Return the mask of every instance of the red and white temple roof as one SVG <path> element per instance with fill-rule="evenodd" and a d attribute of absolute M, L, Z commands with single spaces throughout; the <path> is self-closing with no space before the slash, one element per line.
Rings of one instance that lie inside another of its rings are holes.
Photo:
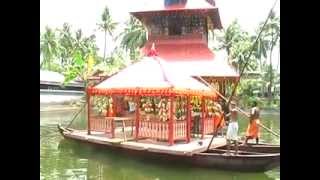
<path fill-rule="evenodd" d="M 167 41 L 158 41 L 155 46 L 158 56 L 168 63 L 174 69 L 175 69 L 177 74 L 181 73 L 190 75 L 191 76 L 221 77 L 224 78 L 238 78 L 239 76 L 238 72 L 232 66 L 228 64 L 227 54 L 222 51 L 213 53 L 207 46 L 207 44 L 194 42 L 190 41 L 180 40 L 174 40 L 170 41 L 166 40 Z M 151 47 L 151 43 L 149 40 L 145 45 L 142 51 L 145 55 L 150 51 Z"/>
<path fill-rule="evenodd" d="M 211 90 L 209 87 L 188 75 L 183 73 L 178 73 L 169 65 L 159 57 L 154 56 L 152 57 L 145 57 L 138 62 L 131 65 L 115 74 L 94 87 L 89 88 L 89 93 L 94 94 L 109 95 L 113 94 L 130 95 L 160 96 L 163 95 L 196 95 L 203 96 L 216 97 L 215 91 Z"/>

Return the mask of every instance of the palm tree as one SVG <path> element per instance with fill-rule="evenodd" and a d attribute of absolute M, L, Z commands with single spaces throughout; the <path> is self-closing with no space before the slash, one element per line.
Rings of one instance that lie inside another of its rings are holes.
<path fill-rule="evenodd" d="M 72 62 L 72 55 L 74 51 L 74 44 L 75 40 L 73 36 L 71 31 L 71 27 L 68 23 L 64 23 L 62 29 L 58 29 L 59 33 L 59 42 L 58 40 L 59 47 L 59 53 L 61 67 L 69 64 Z"/>
<path fill-rule="evenodd" d="M 256 45 L 255 45 L 253 54 L 255 58 L 257 58 L 259 61 L 259 70 L 262 71 L 264 63 L 263 64 L 263 59 L 267 58 L 267 52 L 269 49 L 269 42 L 265 37 L 264 39 L 263 33 L 257 41 Z M 252 42 L 254 42 L 257 37 L 258 31 L 256 35 L 253 35 L 252 38 Z"/>
<path fill-rule="evenodd" d="M 252 42 L 248 33 L 242 30 L 237 20 L 234 20 L 224 31 L 222 36 L 218 34 L 217 39 L 219 44 L 217 49 L 225 49 L 228 55 L 229 62 L 238 70 L 240 70 L 243 66 L 245 62 L 245 57 L 248 55 Z M 254 57 L 251 57 L 250 62 L 248 66 L 249 69 L 256 69 L 256 61 Z"/>
<path fill-rule="evenodd" d="M 104 33 L 105 40 L 104 43 L 104 51 L 103 60 L 105 60 L 106 52 L 106 48 L 107 34 L 111 36 L 112 38 L 113 34 L 114 30 L 115 30 L 118 23 L 114 22 L 111 17 L 109 11 L 108 7 L 105 7 L 105 9 L 102 15 L 102 22 L 98 24 L 99 29 L 103 31 Z"/>
<path fill-rule="evenodd" d="M 120 38 L 121 36 L 121 47 L 130 52 L 130 56 L 131 60 L 136 60 L 136 50 L 144 45 L 147 39 L 147 33 L 145 28 L 139 20 L 131 16 L 129 21 L 125 24 L 127 25 L 123 32 L 121 33 L 120 34 L 117 38 Z"/>
<path fill-rule="evenodd" d="M 246 32 L 243 31 L 240 26 L 237 20 L 235 20 L 226 28 L 228 29 L 224 30 L 224 34 L 223 37 L 217 37 L 217 39 L 221 42 L 220 49 L 226 49 L 228 55 L 231 55 L 231 49 L 235 43 L 241 42 L 245 38 Z"/>
<path fill-rule="evenodd" d="M 86 54 L 90 54 L 96 56 L 97 51 L 99 50 L 96 44 L 96 36 L 94 35 L 92 35 L 88 37 L 84 37 L 82 41 L 83 42 L 82 49 L 83 47 L 83 52 Z"/>
<path fill-rule="evenodd" d="M 272 54 L 274 46 L 276 46 L 280 37 L 280 21 L 279 17 L 276 16 L 275 12 L 271 12 L 271 15 L 269 21 L 266 25 L 266 34 L 265 36 L 270 38 L 271 39 L 269 43 L 270 50 L 269 51 L 269 78 L 268 95 L 269 103 L 271 102 L 272 98 L 272 93 L 273 79 L 274 75 L 272 63 Z"/>
<path fill-rule="evenodd" d="M 45 29 L 45 33 L 41 35 L 40 47 L 40 51 L 41 51 L 43 56 L 43 60 L 40 66 L 40 68 L 51 70 L 51 65 L 53 62 L 54 58 L 57 54 L 57 42 L 55 32 L 51 28 L 47 27 Z"/>

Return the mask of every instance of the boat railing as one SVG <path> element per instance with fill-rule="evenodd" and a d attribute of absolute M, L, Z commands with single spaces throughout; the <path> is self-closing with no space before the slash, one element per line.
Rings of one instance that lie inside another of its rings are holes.
<path fill-rule="evenodd" d="M 139 138 L 149 138 L 159 140 L 169 140 L 169 122 L 167 121 L 151 120 L 144 119 L 139 122 Z M 90 130 L 92 131 L 110 133 L 113 138 L 114 136 L 114 131 L 115 125 L 114 118 L 110 118 L 103 116 L 96 115 L 90 117 Z M 182 140 L 187 139 L 187 120 L 173 120 L 173 140 Z M 214 122 L 213 118 L 205 118 L 203 124 L 203 134 L 210 134 L 214 132 Z"/>
<path fill-rule="evenodd" d="M 107 118 L 104 116 L 91 116 L 90 119 L 90 130 L 93 131 L 109 133 L 112 133 L 113 119 L 109 118 Z"/>
<path fill-rule="evenodd" d="M 160 140 L 168 140 L 168 133 L 169 131 L 168 124 L 167 122 L 157 121 L 152 121 L 142 120 L 139 124 L 139 137 L 143 137 Z"/>
<path fill-rule="evenodd" d="M 209 134 L 214 132 L 214 122 L 213 118 L 205 118 L 204 121 L 203 125 L 204 127 L 203 126 L 204 130 L 204 134 Z"/>
<path fill-rule="evenodd" d="M 162 122 L 164 121 L 146 120 L 142 120 L 139 124 L 139 137 L 143 137 L 148 138 L 160 140 L 168 140 L 169 136 L 169 125 L 168 121 Z M 173 139 L 176 140 L 186 139 L 187 135 L 187 122 L 188 121 L 184 120 L 173 121 Z"/>
<path fill-rule="evenodd" d="M 174 128 L 174 140 L 183 139 L 185 139 L 187 136 L 187 121 L 185 120 L 177 120 L 179 121 L 174 121 L 173 128 L 174 126 L 173 130 Z"/>

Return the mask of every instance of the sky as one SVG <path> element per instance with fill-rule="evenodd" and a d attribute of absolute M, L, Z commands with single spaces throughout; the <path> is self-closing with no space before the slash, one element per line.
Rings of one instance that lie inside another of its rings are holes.
<path fill-rule="evenodd" d="M 108 6 L 112 17 L 117 22 L 123 24 L 129 17 L 130 7 L 134 7 L 134 3 L 137 3 L 141 0 L 40 0 L 40 31 L 43 32 L 46 26 L 53 28 L 60 28 L 65 21 L 71 24 L 73 30 L 81 29 L 85 35 L 95 34 L 98 47 L 99 47 L 99 54 L 103 55 L 104 37 L 104 33 L 97 29 L 97 23 L 100 22 L 101 16 L 105 6 Z M 258 24 L 266 19 L 271 8 L 275 1 L 276 0 L 216 0 L 216 5 L 219 9 L 220 16 L 223 27 L 227 27 L 233 20 L 237 19 L 242 28 L 252 34 L 256 29 Z M 279 52 L 277 47 L 273 55 L 273 64 L 277 65 Z M 114 45 L 110 37 L 107 42 L 107 49 L 111 50 Z M 280 0 L 278 2 L 275 8 L 275 12 L 279 15 L 280 11 Z M 121 32 L 121 26 L 117 29 L 116 33 Z"/>

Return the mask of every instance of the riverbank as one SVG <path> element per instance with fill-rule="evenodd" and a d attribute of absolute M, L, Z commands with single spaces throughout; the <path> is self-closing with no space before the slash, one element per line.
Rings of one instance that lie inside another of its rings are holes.
<path fill-rule="evenodd" d="M 259 98 L 255 97 L 247 98 L 242 97 L 242 98 L 239 102 L 239 106 L 244 110 L 248 110 L 250 109 L 253 102 L 256 101 L 258 104 L 258 108 L 259 106 L 261 110 L 265 111 L 269 111 L 273 112 L 280 113 L 280 99 L 274 99 L 270 104 L 269 101 L 267 98 Z"/>
<path fill-rule="evenodd" d="M 49 104 L 43 105 L 44 104 L 40 105 L 40 112 L 48 112 L 63 111 L 71 111 L 80 109 L 80 106 L 74 105 L 63 105 L 59 104 L 53 105 L 51 104 L 47 105 Z"/>

